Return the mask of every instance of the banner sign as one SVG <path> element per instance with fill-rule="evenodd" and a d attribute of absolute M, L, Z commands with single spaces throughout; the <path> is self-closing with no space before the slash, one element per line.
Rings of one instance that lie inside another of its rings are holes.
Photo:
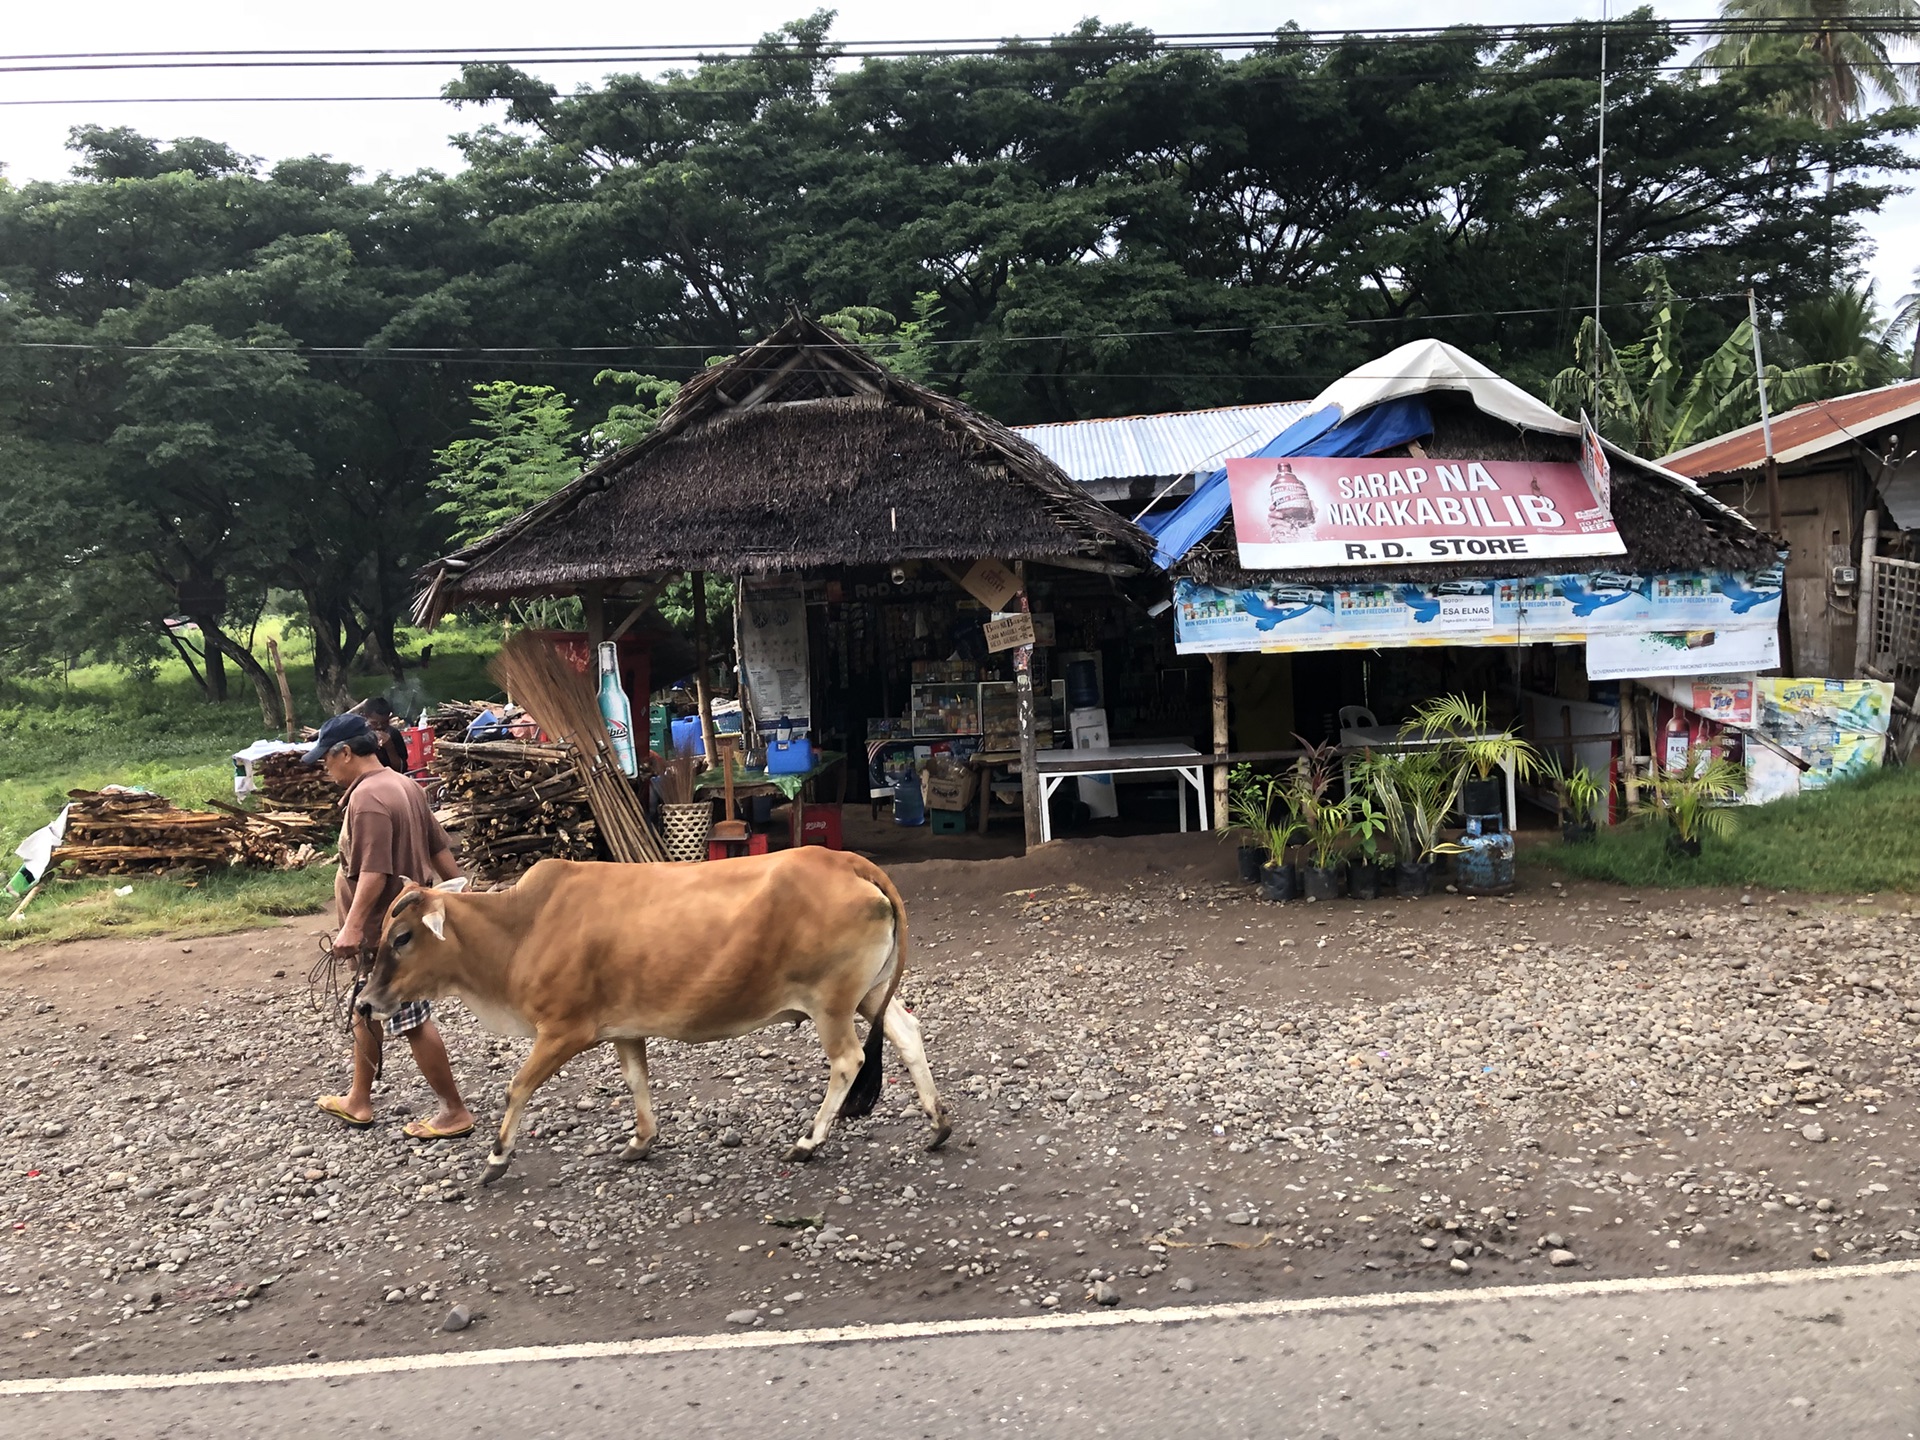
<path fill-rule="evenodd" d="M 1696 674 L 1702 672 L 1758 671 L 1776 668 L 1781 665 L 1778 626 L 1647 632 L 1628 635 L 1591 635 L 1587 642 L 1586 671 L 1590 681 Z"/>
<path fill-rule="evenodd" d="M 1611 518 L 1611 486 L 1610 463 L 1599 435 L 1583 408 L 1580 416 L 1582 429 L 1579 467 L 1593 497 L 1599 514 Z"/>
<path fill-rule="evenodd" d="M 1809 763 L 1810 768 L 1804 772 L 1758 745 L 1748 747 L 1747 803 L 1762 803 L 1805 791 L 1823 789 L 1837 781 L 1862 775 L 1882 764 L 1892 715 L 1893 688 L 1890 683 L 1812 678 L 1760 677 L 1754 681 L 1758 713 L 1755 728 Z"/>
<path fill-rule="evenodd" d="M 797 578 L 742 578 L 738 598 L 737 642 L 742 673 L 756 727 L 769 730 L 784 717 L 801 730 L 809 727 L 811 710 L 808 634 L 803 590 Z"/>
<path fill-rule="evenodd" d="M 1321 457 L 1230 459 L 1226 463 L 1240 562 L 1249 571 L 1447 563 L 1508 557 L 1531 559 L 1619 554 L 1626 550 L 1608 511 L 1598 506 L 1579 465 L 1571 463 Z"/>
<path fill-rule="evenodd" d="M 1182 579 L 1175 586 L 1175 634 L 1179 654 L 1248 651 L 1284 652 L 1421 646 L 1585 643 L 1595 636 L 1681 635 L 1675 655 L 1694 649 L 1681 673 L 1769 667 L 1733 664 L 1696 653 L 1711 647 L 1685 644 L 1687 633 L 1714 632 L 1715 642 L 1731 644 L 1731 632 L 1777 632 L 1783 572 L 1775 568 L 1757 575 L 1722 571 L 1673 572 L 1650 576 L 1606 572 L 1420 583 L 1398 582 L 1336 587 L 1283 583 L 1227 592 Z"/>

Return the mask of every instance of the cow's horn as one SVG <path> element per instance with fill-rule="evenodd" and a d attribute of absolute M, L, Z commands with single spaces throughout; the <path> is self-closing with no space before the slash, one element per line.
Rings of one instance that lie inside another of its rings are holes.
<path fill-rule="evenodd" d="M 400 897 L 394 904 L 389 913 L 390 920 L 396 918 L 410 906 L 422 900 L 422 891 L 414 890 Z"/>

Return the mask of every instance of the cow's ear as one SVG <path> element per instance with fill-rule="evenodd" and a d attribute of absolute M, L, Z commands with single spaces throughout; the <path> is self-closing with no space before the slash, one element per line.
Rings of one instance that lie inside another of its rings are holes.
<path fill-rule="evenodd" d="M 422 912 L 422 922 L 438 941 L 444 939 L 445 909 L 443 905 L 434 905 Z"/>

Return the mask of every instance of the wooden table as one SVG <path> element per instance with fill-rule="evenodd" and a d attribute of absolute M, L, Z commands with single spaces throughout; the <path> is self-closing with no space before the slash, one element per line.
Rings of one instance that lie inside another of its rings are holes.
<path fill-rule="evenodd" d="M 974 753 L 969 759 L 969 764 L 979 775 L 980 792 L 977 828 L 980 834 L 988 833 L 993 775 L 996 771 L 1014 772 L 1020 764 L 1020 751 L 982 751 Z"/>

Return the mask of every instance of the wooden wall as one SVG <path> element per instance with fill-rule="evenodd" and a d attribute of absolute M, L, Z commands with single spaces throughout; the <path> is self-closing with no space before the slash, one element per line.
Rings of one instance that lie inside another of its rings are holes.
<path fill-rule="evenodd" d="M 1834 566 L 1858 564 L 1859 529 L 1863 519 L 1859 499 L 1866 482 L 1856 465 L 1846 463 L 1800 473 L 1785 473 L 1781 478 L 1783 524 L 1790 551 L 1785 580 L 1786 633 L 1783 637 L 1784 672 L 1801 677 L 1851 678 L 1853 673 L 1857 593 L 1838 599 L 1833 594 L 1830 577 Z M 1750 486 L 1719 486 L 1715 493 L 1764 528 L 1769 521 L 1765 483 L 1756 472 Z"/>

